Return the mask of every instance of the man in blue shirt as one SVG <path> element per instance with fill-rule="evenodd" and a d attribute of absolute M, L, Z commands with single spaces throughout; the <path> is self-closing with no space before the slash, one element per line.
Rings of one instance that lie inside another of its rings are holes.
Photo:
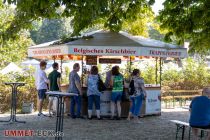
<path fill-rule="evenodd" d="M 81 102 L 82 89 L 81 86 L 80 78 L 78 74 L 78 73 L 80 69 L 80 65 L 77 63 L 76 62 L 73 66 L 73 70 L 70 72 L 69 77 L 69 85 L 68 92 L 71 93 L 75 93 L 79 95 L 77 96 L 72 96 L 71 99 L 71 103 L 70 107 L 71 117 L 74 118 L 80 118 Z M 75 116 L 75 107 L 77 104 L 77 111 Z"/>
<path fill-rule="evenodd" d="M 210 129 L 210 88 L 204 88 L 202 94 L 204 95 L 197 97 L 195 97 L 192 101 L 190 105 L 190 118 L 189 122 L 191 127 L 193 127 L 193 129 L 192 130 L 195 137 L 198 138 L 198 130 L 196 128 Z M 210 135 L 208 135 L 208 139 L 210 140 Z"/>

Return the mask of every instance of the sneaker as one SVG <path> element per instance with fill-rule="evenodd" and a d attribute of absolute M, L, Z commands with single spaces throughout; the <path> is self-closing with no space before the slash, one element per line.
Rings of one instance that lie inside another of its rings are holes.
<path fill-rule="evenodd" d="M 41 116 L 42 113 L 38 113 L 38 116 Z"/>
<path fill-rule="evenodd" d="M 111 116 L 110 120 L 114 120 L 114 116 Z"/>
<path fill-rule="evenodd" d="M 99 117 L 101 118 L 96 118 L 99 120 L 103 120 L 103 118 Z"/>
<path fill-rule="evenodd" d="M 47 117 L 48 116 L 42 113 L 38 113 L 38 116 L 42 117 L 41 116 Z"/>
<path fill-rule="evenodd" d="M 53 114 L 49 113 L 48 117 L 53 117 Z"/>
<path fill-rule="evenodd" d="M 53 111 L 52 114 L 53 115 L 55 116 L 57 113 Z"/>
<path fill-rule="evenodd" d="M 89 120 L 92 120 L 92 117 L 88 117 Z"/>
<path fill-rule="evenodd" d="M 75 118 L 85 119 L 85 117 L 81 116 L 79 116 Z"/>
<path fill-rule="evenodd" d="M 121 117 L 117 116 L 119 117 L 116 117 L 116 120 L 121 120 Z"/>
<path fill-rule="evenodd" d="M 71 116 L 72 119 L 76 119 L 76 116 L 72 115 L 74 116 Z"/>

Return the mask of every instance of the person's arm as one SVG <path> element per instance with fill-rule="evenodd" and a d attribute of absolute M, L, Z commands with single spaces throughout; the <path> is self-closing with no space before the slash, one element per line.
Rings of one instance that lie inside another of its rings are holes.
<path fill-rule="evenodd" d="M 74 76 L 75 80 L 75 84 L 77 88 L 79 91 L 80 95 L 82 95 L 82 91 L 80 79 L 79 75 L 76 75 Z"/>
<path fill-rule="evenodd" d="M 79 91 L 80 95 L 82 95 L 82 90 L 81 85 L 79 81 L 75 81 L 75 84 L 77 88 Z"/>
<path fill-rule="evenodd" d="M 189 107 L 189 112 L 191 113 L 192 104 L 193 100 L 192 100 Z"/>
<path fill-rule="evenodd" d="M 60 92 L 61 90 L 61 78 L 59 76 L 57 79 L 57 83 L 59 90 Z M 50 84 L 49 83 L 49 85 L 50 85 Z"/>
<path fill-rule="evenodd" d="M 144 81 L 142 78 L 140 81 L 140 86 L 142 90 L 145 97 L 146 97 L 147 94 L 145 86 Z"/>
<path fill-rule="evenodd" d="M 51 84 L 50 86 L 50 82 L 49 80 L 48 86 L 49 90 L 48 88 L 49 92 L 51 88 L 50 89 Z"/>
<path fill-rule="evenodd" d="M 141 87 L 143 91 L 144 96 L 145 96 L 146 98 L 147 94 L 144 84 L 141 84 Z"/>
<path fill-rule="evenodd" d="M 45 71 L 42 76 L 45 82 L 45 83 L 49 84 L 50 83 L 48 78 L 47 77 Z"/>

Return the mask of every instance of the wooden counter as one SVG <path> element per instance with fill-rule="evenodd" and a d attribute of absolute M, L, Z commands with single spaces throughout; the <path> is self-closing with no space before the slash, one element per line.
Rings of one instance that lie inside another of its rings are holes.
<path fill-rule="evenodd" d="M 161 112 L 161 100 L 160 102 L 161 96 L 160 92 L 161 90 L 159 86 L 157 86 L 145 85 L 145 86 L 147 93 L 147 97 L 143 102 L 141 110 L 141 115 L 145 115 L 160 114 Z M 111 94 L 111 89 L 107 89 L 102 95 L 100 98 L 101 100 L 101 115 L 104 116 L 110 116 L 111 114 L 110 106 Z M 128 91 L 128 87 L 124 89 L 126 96 L 125 96 L 126 98 L 121 102 L 122 110 L 122 117 L 127 117 L 129 110 L 130 105 L 129 96 L 127 92 Z M 83 115 L 87 115 L 87 94 L 86 96 L 87 87 L 83 87 L 83 91 L 82 106 L 82 113 Z M 66 100 L 66 113 L 69 113 L 70 103 L 68 97 Z M 66 91 L 68 87 L 68 85 L 64 85 L 66 86 L 62 86 L 62 91 Z M 94 115 L 94 110 L 93 113 Z"/>

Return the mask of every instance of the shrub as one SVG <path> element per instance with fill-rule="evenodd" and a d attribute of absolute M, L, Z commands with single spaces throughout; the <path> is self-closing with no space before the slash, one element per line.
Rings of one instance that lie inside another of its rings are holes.
<path fill-rule="evenodd" d="M 37 100 L 37 94 L 35 86 L 35 82 L 33 72 L 33 70 L 28 70 L 23 73 L 10 73 L 6 75 L 0 75 L 0 80 L 1 78 L 0 85 L 0 91 L 1 99 L 0 97 L 1 107 L 1 112 L 4 112 L 9 110 L 10 109 L 11 99 L 11 87 L 7 85 L 5 85 L 5 82 L 25 82 L 26 84 L 27 85 L 18 88 L 17 99 L 17 109 L 21 109 L 22 105 L 22 102 L 33 102 L 36 106 Z"/>

